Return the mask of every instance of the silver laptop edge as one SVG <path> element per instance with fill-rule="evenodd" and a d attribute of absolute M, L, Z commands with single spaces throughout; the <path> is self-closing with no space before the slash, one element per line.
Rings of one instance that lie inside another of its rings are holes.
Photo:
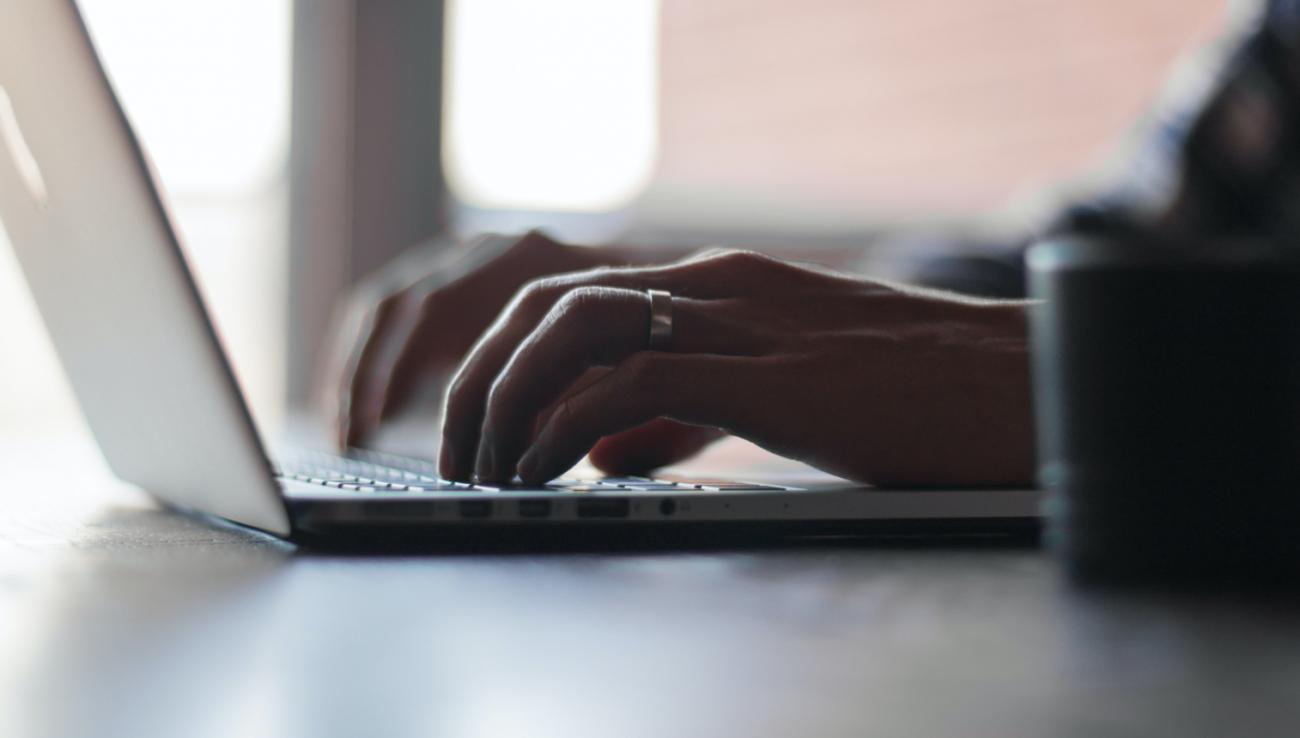
<path fill-rule="evenodd" d="M 82 410 L 113 472 L 171 505 L 203 512 L 284 536 L 304 527 L 327 531 L 353 526 L 552 523 L 620 523 L 944 520 L 1031 520 L 1036 517 L 1036 494 L 1030 489 L 901 491 L 867 490 L 840 481 L 810 485 L 804 491 L 658 492 L 652 495 L 617 492 L 590 494 L 503 491 L 494 494 L 364 495 L 277 479 L 189 271 L 151 169 L 99 61 L 73 0 L 8 0 L 0 10 L 0 216 Z M 542 520 L 536 515 L 538 499 L 549 500 Z"/>
<path fill-rule="evenodd" d="M 32 293 L 88 423 L 114 473 L 174 505 L 193 508 L 282 535 L 290 533 L 289 518 L 253 424 L 197 292 L 145 156 L 106 77 L 75 5 L 69 0 L 10 0 L 0 4 L 0 102 L 5 150 L 0 158 L 0 214 Z"/>

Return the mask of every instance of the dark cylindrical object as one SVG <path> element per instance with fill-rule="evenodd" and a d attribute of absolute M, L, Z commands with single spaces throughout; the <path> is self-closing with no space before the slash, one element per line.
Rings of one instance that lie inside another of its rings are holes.
<path fill-rule="evenodd" d="M 1045 490 L 1049 540 L 1076 579 L 1211 582 L 1300 581 L 1300 261 L 1259 256 L 1260 250 L 1226 244 L 1214 257 L 1189 258 L 1187 248 L 1154 247 L 1151 243 L 1065 239 L 1035 245 L 1029 256 L 1031 295 L 1042 302 L 1031 307 L 1039 479 Z"/>

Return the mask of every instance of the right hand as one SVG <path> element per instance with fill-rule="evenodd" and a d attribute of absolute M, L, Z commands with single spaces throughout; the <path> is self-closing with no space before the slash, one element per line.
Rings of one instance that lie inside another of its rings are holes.
<path fill-rule="evenodd" d="M 444 383 L 519 288 L 539 277 L 625 263 L 628 257 L 610 248 L 592 249 L 562 244 L 535 230 L 519 237 L 481 236 L 435 258 L 415 250 L 362 281 L 350 294 L 335 330 L 331 366 L 323 390 L 323 405 L 335 420 L 339 448 L 360 445 L 381 423 L 407 407 L 422 385 Z M 591 452 L 591 462 L 608 473 L 628 473 L 647 470 L 691 456 L 719 437 L 717 431 L 658 420 L 602 440 Z"/>

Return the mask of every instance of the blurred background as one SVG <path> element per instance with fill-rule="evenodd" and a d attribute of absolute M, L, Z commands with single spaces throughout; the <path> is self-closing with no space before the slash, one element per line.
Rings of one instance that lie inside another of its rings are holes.
<path fill-rule="evenodd" d="M 1224 23 L 1224 0 L 723 0 L 189 0 L 81 0 L 91 33 L 172 205 L 191 264 L 256 415 L 274 433 L 316 372 L 332 306 L 349 285 L 405 248 L 438 235 L 544 226 L 560 237 L 584 242 L 709 243 L 856 248 L 927 223 L 977 227 L 1003 219 L 1100 160 L 1147 105 L 1176 58 L 1214 36 Z M 59 431 L 79 427 L 79 417 L 4 235 L 0 234 L 0 428 Z"/>

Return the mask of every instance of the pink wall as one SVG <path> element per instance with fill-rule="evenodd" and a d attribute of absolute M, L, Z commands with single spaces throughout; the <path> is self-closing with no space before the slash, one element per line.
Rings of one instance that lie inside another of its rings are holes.
<path fill-rule="evenodd" d="M 1173 58 L 1213 36 L 1222 22 L 1223 0 L 663 0 L 660 182 L 668 188 L 721 189 L 892 212 L 967 212 L 996 206 L 1018 191 L 1061 179 L 1093 161 L 1122 132 L 1158 88 Z"/>

